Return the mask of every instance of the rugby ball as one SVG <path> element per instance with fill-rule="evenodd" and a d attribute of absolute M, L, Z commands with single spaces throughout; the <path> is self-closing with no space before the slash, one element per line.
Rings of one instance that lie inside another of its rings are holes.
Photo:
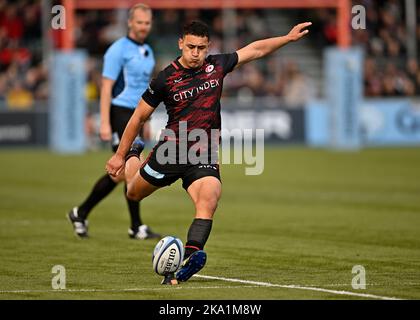
<path fill-rule="evenodd" d="M 177 271 L 181 266 L 184 254 L 184 249 L 182 241 L 178 238 L 173 236 L 166 236 L 157 243 L 154 249 L 153 255 L 152 259 L 153 269 L 157 274 L 165 276 L 169 274 Z"/>

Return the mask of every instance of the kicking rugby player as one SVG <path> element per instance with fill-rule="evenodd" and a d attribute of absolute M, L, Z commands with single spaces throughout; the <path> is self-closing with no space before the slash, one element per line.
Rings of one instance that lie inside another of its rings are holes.
<path fill-rule="evenodd" d="M 220 132 L 221 126 L 220 101 L 224 78 L 228 73 L 250 61 L 262 58 L 291 42 L 299 40 L 308 33 L 309 22 L 298 24 L 286 35 L 256 41 L 232 53 L 211 55 L 207 56 L 210 43 L 209 28 L 198 20 L 185 25 L 178 44 L 182 55 L 177 58 L 153 79 L 138 105 L 125 130 L 118 149 L 106 164 L 106 170 L 112 176 L 117 176 L 124 172 L 127 183 L 127 196 L 131 199 L 140 201 L 162 187 L 170 185 L 178 179 L 182 179 L 182 185 L 193 201 L 195 208 L 195 217 L 188 231 L 183 264 L 175 276 L 178 281 L 186 281 L 204 267 L 207 257 L 204 248 L 211 231 L 213 218 L 221 193 L 221 184 L 217 152 L 218 139 L 212 138 L 215 131 Z M 140 144 L 135 141 L 137 133 L 161 102 L 165 104 L 168 116 L 168 123 L 160 140 L 143 163 L 139 159 Z M 196 139 L 204 131 L 207 135 L 207 139 Z"/>

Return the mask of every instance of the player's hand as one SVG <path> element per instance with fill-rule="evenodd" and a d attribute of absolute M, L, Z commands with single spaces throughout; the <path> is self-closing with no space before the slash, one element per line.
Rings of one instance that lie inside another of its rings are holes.
<path fill-rule="evenodd" d="M 112 136 L 112 132 L 111 127 L 109 123 L 102 123 L 101 121 L 100 128 L 100 136 L 101 140 L 106 141 L 110 141 Z"/>
<path fill-rule="evenodd" d="M 114 154 L 108 161 L 105 168 L 109 175 L 113 177 L 118 177 L 124 168 L 125 166 L 125 159 L 119 155 L 118 154 Z"/>
<path fill-rule="evenodd" d="M 301 23 L 293 27 L 289 33 L 288 36 L 291 42 L 292 41 L 297 41 L 309 32 L 308 30 L 303 30 L 307 27 L 313 24 L 311 23 L 313 22 L 304 22 L 306 23 Z"/>

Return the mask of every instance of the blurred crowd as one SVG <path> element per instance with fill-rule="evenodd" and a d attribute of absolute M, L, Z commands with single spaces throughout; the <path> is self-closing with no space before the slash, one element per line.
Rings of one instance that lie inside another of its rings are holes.
<path fill-rule="evenodd" d="M 397 0 L 379 1 L 368 1 L 366 0 L 362 2 L 366 6 L 367 12 L 367 29 L 353 32 L 354 43 L 366 47 L 367 57 L 365 61 L 365 93 L 369 96 L 407 96 L 420 95 L 420 69 L 418 65 L 419 57 L 418 52 L 416 57 L 411 57 L 408 55 L 406 22 L 404 9 L 401 5 L 402 2 Z M 418 23 L 416 33 L 417 48 L 420 50 L 420 26 Z M 417 8 L 417 21 L 419 20 L 420 14 L 420 8 Z"/>
<path fill-rule="evenodd" d="M 370 97 L 385 96 L 407 96 L 420 95 L 420 70 L 418 65 L 419 57 L 409 58 L 407 52 L 407 34 L 403 2 L 396 0 L 360 0 L 353 3 L 365 6 L 367 13 L 367 29 L 353 30 L 352 39 L 354 45 L 364 46 L 366 52 L 364 89 L 365 95 Z M 32 106 L 34 101 L 48 98 L 47 69 L 42 58 L 41 0 L 0 0 L 0 101 L 6 101 L 7 105 L 19 108 L 26 108 Z M 221 10 L 154 10 L 154 27 L 149 40 L 154 49 L 157 60 L 156 72 L 178 55 L 177 40 L 183 22 L 199 19 L 208 23 L 213 31 L 211 53 L 228 52 L 241 47 L 252 41 L 273 35 L 273 28 L 270 24 L 267 13 L 273 14 L 273 10 L 237 10 L 234 15 L 226 18 Z M 282 97 L 288 105 L 303 105 L 306 100 L 321 94 L 315 90 L 313 83 L 316 79 L 311 79 L 293 57 L 284 58 L 276 55 L 267 58 L 245 66 L 231 74 L 225 81 L 224 96 L 235 97 L 245 102 L 257 97 Z M 76 46 L 87 50 L 90 56 L 87 64 L 88 82 L 86 89 L 86 96 L 91 103 L 98 103 L 103 53 L 112 42 L 126 34 L 127 10 L 84 10 L 76 12 L 75 31 Z M 300 21 L 304 17 L 314 22 L 309 42 L 314 47 L 323 47 L 337 43 L 336 10 L 318 9 L 316 10 L 288 10 L 293 20 Z M 417 43 L 420 38 L 420 26 L 417 26 Z M 417 20 L 420 14 L 420 8 L 417 8 Z M 54 47 L 59 44 L 52 38 Z"/>
<path fill-rule="evenodd" d="M 416 24 L 416 35 L 417 55 L 410 58 L 408 50 L 408 34 L 406 24 L 405 2 L 400 0 L 359 0 L 353 1 L 353 5 L 362 5 L 366 11 L 366 29 L 352 30 L 352 45 L 357 46 L 362 46 L 365 50 L 364 83 L 364 90 L 365 96 L 372 97 L 395 96 L 420 96 L 420 69 L 418 63 L 420 59 L 420 23 Z M 315 10 L 310 17 L 316 22 L 314 27 L 317 40 L 325 46 L 336 44 L 337 37 L 336 12 L 332 10 Z M 419 2 L 417 0 L 416 15 L 418 23 L 420 16 Z"/>
<path fill-rule="evenodd" d="M 0 103 L 3 99 L 10 106 L 17 108 L 26 108 L 31 107 L 35 99 L 44 99 L 48 97 L 47 74 L 47 70 L 42 63 L 41 11 L 40 5 L 39 1 L 12 1 L 0 0 Z"/>

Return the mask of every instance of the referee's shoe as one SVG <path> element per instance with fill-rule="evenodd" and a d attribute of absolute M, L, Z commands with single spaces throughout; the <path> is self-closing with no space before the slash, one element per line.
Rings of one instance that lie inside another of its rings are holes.
<path fill-rule="evenodd" d="M 132 239 L 144 240 L 149 239 L 160 239 L 162 236 L 160 234 L 153 232 L 149 226 L 145 225 L 142 225 L 137 228 L 129 228 L 128 233 L 129 237 Z"/>
<path fill-rule="evenodd" d="M 75 234 L 80 238 L 88 238 L 88 221 L 78 216 L 78 207 L 74 207 L 67 215 L 68 220 L 70 221 L 73 227 Z"/>
<path fill-rule="evenodd" d="M 202 250 L 198 250 L 194 252 L 189 256 L 189 257 L 184 260 L 181 268 L 176 274 L 176 279 L 181 282 L 187 281 L 191 277 L 202 269 L 206 263 L 207 257 L 206 253 Z"/>

